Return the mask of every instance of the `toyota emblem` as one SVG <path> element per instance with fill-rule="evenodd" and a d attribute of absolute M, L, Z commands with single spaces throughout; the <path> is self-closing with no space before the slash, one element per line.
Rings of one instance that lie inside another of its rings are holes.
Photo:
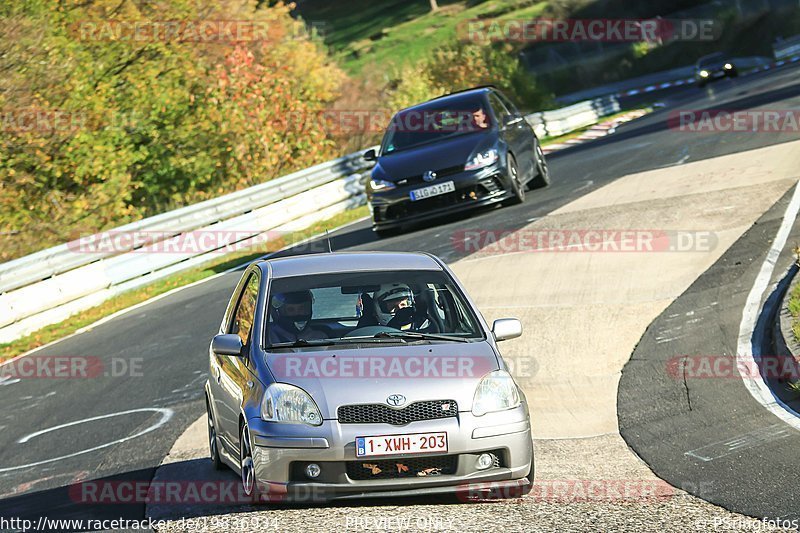
<path fill-rule="evenodd" d="M 386 401 L 388 405 L 395 407 L 403 405 L 406 401 L 406 397 L 400 394 L 393 394 L 388 397 Z"/>

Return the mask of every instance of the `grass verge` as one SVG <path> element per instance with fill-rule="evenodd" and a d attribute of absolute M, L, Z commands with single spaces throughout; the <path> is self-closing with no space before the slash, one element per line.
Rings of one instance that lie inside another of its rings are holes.
<path fill-rule="evenodd" d="M 440 9 L 432 13 L 429 3 L 423 0 L 411 2 L 404 0 L 385 0 L 379 3 L 368 0 L 351 0 L 347 2 L 332 2 L 328 0 L 308 0 L 299 4 L 298 11 L 307 22 L 316 24 L 323 34 L 324 40 L 343 68 L 352 74 L 360 74 L 367 66 L 374 66 L 384 73 L 390 73 L 406 64 L 412 64 L 428 56 L 432 49 L 454 42 L 459 38 L 467 38 L 466 27 L 468 21 L 481 18 L 514 19 L 532 19 L 543 14 L 549 3 L 541 0 L 439 0 Z"/>
<path fill-rule="evenodd" d="M 292 243 L 297 243 L 331 229 L 355 221 L 368 215 L 368 207 L 361 206 L 312 225 L 305 229 L 285 234 L 281 238 L 268 241 L 257 250 L 247 250 L 219 256 L 202 265 L 153 282 L 153 283 L 116 296 L 94 307 L 75 315 L 60 323 L 49 325 L 31 334 L 10 343 L 0 344 L 0 361 L 6 360 L 69 335 L 107 316 L 179 287 L 185 286 L 256 259 L 268 253 L 277 251 Z"/>
<path fill-rule="evenodd" d="M 791 323 L 791 328 L 796 341 L 800 342 L 800 284 L 795 284 L 791 291 L 787 305 L 788 310 L 792 318 Z"/>

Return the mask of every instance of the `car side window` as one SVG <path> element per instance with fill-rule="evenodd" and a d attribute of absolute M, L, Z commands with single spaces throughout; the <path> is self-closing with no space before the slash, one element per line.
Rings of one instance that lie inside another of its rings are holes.
<path fill-rule="evenodd" d="M 498 98 L 503 104 L 506 108 L 510 114 L 516 116 L 521 114 L 517 108 L 506 96 L 501 93 L 496 93 Z"/>
<path fill-rule="evenodd" d="M 503 125 L 506 116 L 510 114 L 506 107 L 494 93 L 490 93 L 489 96 L 489 102 L 498 122 L 498 124 Z"/>
<path fill-rule="evenodd" d="M 241 338 L 243 345 L 247 346 L 251 334 L 255 316 L 255 311 L 259 288 L 259 278 L 256 273 L 252 273 L 249 278 L 238 302 L 228 333 L 237 335 Z"/>

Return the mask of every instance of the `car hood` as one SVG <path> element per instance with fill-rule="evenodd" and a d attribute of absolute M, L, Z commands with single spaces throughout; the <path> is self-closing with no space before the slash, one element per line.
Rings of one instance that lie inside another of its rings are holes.
<path fill-rule="evenodd" d="M 279 382 L 288 383 L 301 388 L 310 394 L 320 408 L 323 418 L 336 419 L 338 406 L 356 404 L 386 404 L 389 395 L 398 394 L 405 397 L 404 406 L 422 400 L 456 400 L 460 411 L 471 411 L 475 389 L 483 376 L 499 368 L 497 357 L 488 341 L 464 343 L 425 343 L 364 348 L 344 347 L 330 347 L 326 349 L 267 354 L 267 364 L 274 378 Z"/>
<path fill-rule="evenodd" d="M 386 179 L 396 181 L 412 176 L 420 175 L 429 170 L 439 170 L 466 164 L 467 160 L 475 151 L 484 147 L 493 145 L 496 138 L 496 133 L 490 130 L 489 132 L 477 132 L 459 135 L 450 139 L 433 142 L 381 156 L 378 161 L 376 172 L 382 174 L 379 179 Z"/>

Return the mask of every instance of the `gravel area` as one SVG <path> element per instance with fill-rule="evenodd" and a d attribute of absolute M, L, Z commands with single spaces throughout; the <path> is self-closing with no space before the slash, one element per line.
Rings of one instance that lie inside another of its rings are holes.
<path fill-rule="evenodd" d="M 156 531 L 175 532 L 279 531 L 284 532 L 331 531 L 455 531 L 463 532 L 496 531 L 514 532 L 576 531 L 648 531 L 671 532 L 702 531 L 773 531 L 779 529 L 758 520 L 735 514 L 667 485 L 653 476 L 644 463 L 630 460 L 631 453 L 620 436 L 612 434 L 593 438 L 536 441 L 537 465 L 537 481 L 532 493 L 522 498 L 483 503 L 455 503 L 447 498 L 397 500 L 370 499 L 361 504 L 329 504 L 312 507 L 261 505 L 186 507 L 165 505 L 147 510 L 149 516 L 166 522 Z M 205 451 L 199 447 L 192 453 L 183 453 L 158 472 L 170 473 L 169 464 L 182 469 L 175 479 L 186 479 L 187 468 L 192 470 L 191 476 L 209 480 L 215 475 L 208 461 L 195 459 L 205 458 Z M 232 473 L 222 473 L 223 477 L 235 479 Z"/>

